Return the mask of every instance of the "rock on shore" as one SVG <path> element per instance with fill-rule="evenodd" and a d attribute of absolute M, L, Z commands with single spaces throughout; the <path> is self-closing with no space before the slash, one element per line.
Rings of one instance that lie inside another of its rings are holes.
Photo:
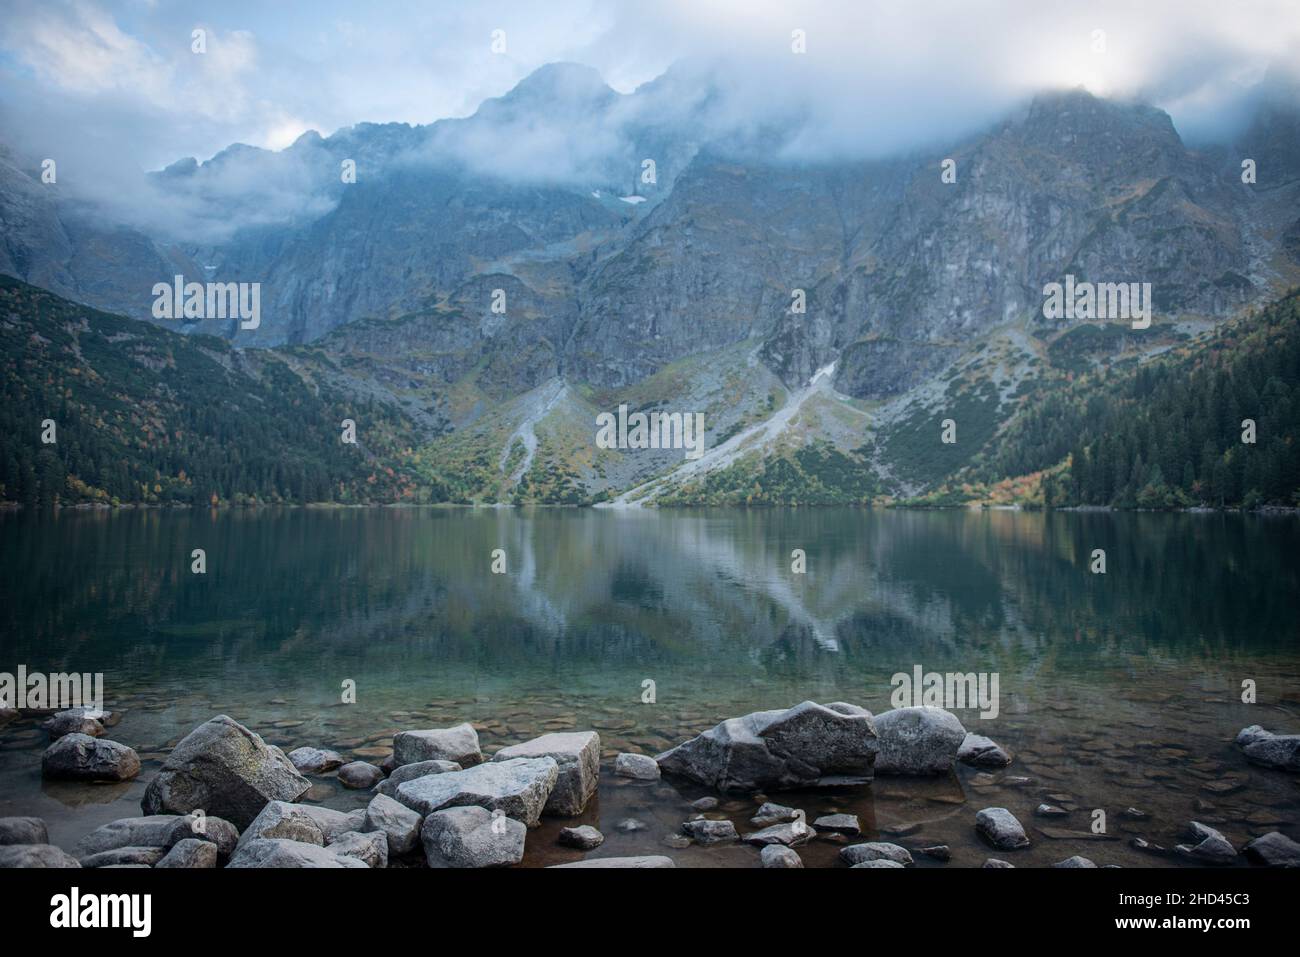
<path fill-rule="evenodd" d="M 559 764 L 551 757 L 521 758 L 482 764 L 459 771 L 428 775 L 402 783 L 394 794 L 398 801 L 425 816 L 452 806 L 476 805 L 489 810 L 500 809 L 509 817 L 522 822 L 529 827 L 536 826 L 558 778 Z"/>
<path fill-rule="evenodd" d="M 493 763 L 519 758 L 551 757 L 558 765 L 557 779 L 542 813 L 559 816 L 575 816 L 581 813 L 597 789 L 599 773 L 600 739 L 595 731 L 554 733 L 543 735 L 525 742 L 503 748 L 492 757 Z"/>
<path fill-rule="evenodd" d="M 463 723 L 449 728 L 403 731 L 395 735 L 393 741 L 393 754 L 395 765 L 400 766 L 431 760 L 443 760 L 456 763 L 465 768 L 480 764 L 483 760 L 477 733 L 470 723 Z"/>
<path fill-rule="evenodd" d="M 101 782 L 118 782 L 133 779 L 140 771 L 140 759 L 134 750 L 117 742 L 92 737 L 86 734 L 74 732 L 61 737 L 48 747 L 42 757 L 42 773 L 45 778 Z"/>
<path fill-rule="evenodd" d="M 959 719 L 948 711 L 933 707 L 915 706 L 888 711 L 875 716 L 875 726 L 879 741 L 879 752 L 875 764 L 876 771 L 883 774 L 926 775 L 945 773 L 952 768 L 967 734 Z"/>

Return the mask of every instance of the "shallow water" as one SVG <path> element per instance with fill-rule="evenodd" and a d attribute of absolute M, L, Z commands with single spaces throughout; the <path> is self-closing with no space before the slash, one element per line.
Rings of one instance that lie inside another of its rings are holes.
<path fill-rule="evenodd" d="M 1077 853 L 1125 866 L 1177 864 L 1130 848 L 1132 834 L 1171 846 L 1190 819 L 1215 825 L 1237 844 L 1275 828 L 1300 839 L 1300 789 L 1294 776 L 1248 766 L 1230 742 L 1249 723 L 1291 733 L 1300 728 L 1300 521 L 1295 516 L 815 510 L 689 511 L 389 509 L 67 512 L 54 515 L 0 514 L 0 670 L 105 672 L 106 705 L 125 716 L 107 735 L 140 751 L 145 770 L 128 785 L 43 784 L 38 767 L 46 736 L 32 718 L 0 727 L 0 815 L 38 814 L 65 848 L 99 823 L 139 813 L 139 799 L 168 748 L 203 719 L 225 712 L 285 748 L 314 744 L 380 761 L 395 730 L 474 721 L 486 752 L 546 731 L 595 728 L 605 750 L 661 751 L 727 717 L 813 699 L 889 709 L 891 675 L 913 670 L 999 673 L 1001 713 L 992 721 L 958 710 L 967 728 L 997 739 L 1017 760 L 990 779 L 969 768 L 937 781 L 881 777 L 867 788 L 768 795 L 816 816 L 833 810 L 857 813 L 869 834 L 908 845 L 950 844 L 954 866 L 975 866 L 991 855 L 1043 866 Z M 598 799 L 581 819 L 607 834 L 597 854 L 666 853 L 681 865 L 754 866 L 758 850 L 746 847 L 672 849 L 664 845 L 703 790 L 666 781 L 648 786 L 613 779 L 606 760 Z M 1035 844 L 1023 852 L 990 852 L 973 833 L 977 809 L 1005 805 L 1024 823 Z M 530 834 L 525 865 L 581 858 L 554 843 L 561 822 L 548 821 Z M 318 777 L 311 798 L 343 809 L 365 804 L 369 794 L 343 790 L 333 776 Z M 1038 826 L 1088 832 L 1093 808 L 1106 809 L 1108 838 L 1047 836 Z M 720 811 L 745 832 L 757 803 L 747 796 L 726 799 Z M 839 842 L 820 839 L 799 850 L 808 865 L 833 863 Z M 1064 820 L 1035 818 L 1033 809 L 1046 799 L 1072 810 Z M 1107 574 L 1088 572 L 1093 548 L 1106 549 Z M 193 548 L 206 549 L 207 575 L 189 572 Z M 1240 703 L 1242 680 L 1257 682 L 1258 704 Z M 807 553 L 807 574 L 791 573 L 791 550 Z M 357 703 L 339 701 L 344 680 L 356 681 Z M 506 574 L 490 572 L 496 548 L 505 549 Z M 648 825 L 630 834 L 615 826 L 629 817 Z M 1143 822 L 1120 817 L 1132 805 L 1151 815 Z M 645 680 L 655 682 L 655 703 L 642 703 Z"/>

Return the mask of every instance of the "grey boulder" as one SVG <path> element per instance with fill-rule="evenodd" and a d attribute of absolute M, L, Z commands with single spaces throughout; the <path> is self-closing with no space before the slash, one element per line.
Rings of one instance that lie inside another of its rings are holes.
<path fill-rule="evenodd" d="M 840 858 L 851 866 L 856 866 L 863 863 L 882 860 L 892 861 L 900 866 L 911 866 L 914 862 L 912 856 L 906 849 L 896 844 L 885 842 L 867 842 L 842 848 L 839 853 Z"/>
<path fill-rule="evenodd" d="M 614 857 L 591 859 L 549 866 L 548 869 L 572 868 L 611 868 L 626 869 L 661 868 L 675 868 L 675 863 L 669 857 L 658 855 Z"/>
<path fill-rule="evenodd" d="M 384 779 L 383 771 L 375 765 L 362 761 L 356 761 L 343 765 L 338 771 L 338 780 L 348 789 L 371 789 L 380 781 Z"/>
<path fill-rule="evenodd" d="M 891 710 L 875 716 L 875 726 L 879 741 L 879 752 L 875 764 L 876 772 L 887 774 L 923 775 L 944 773 L 950 770 L 966 737 L 966 731 L 956 716 L 940 708 L 918 706 Z"/>
<path fill-rule="evenodd" d="M 978 811 L 976 818 L 976 831 L 994 847 L 1003 850 L 1017 849 L 1029 846 L 1030 842 L 1020 822 L 1006 808 L 992 807 Z"/>
<path fill-rule="evenodd" d="M 899 868 L 903 868 L 907 865 L 888 859 L 880 858 L 876 859 L 866 860 L 856 864 L 851 865 L 851 869 Z"/>
<path fill-rule="evenodd" d="M 732 821 L 726 820 L 713 820 L 699 819 L 684 822 L 681 827 L 682 832 L 701 845 L 708 845 L 738 841 L 739 836 Z"/>
<path fill-rule="evenodd" d="M 391 796 L 400 784 L 428 774 L 436 774 L 462 770 L 462 766 L 454 762 L 439 760 L 430 760 L 396 767 L 387 778 L 376 785 L 374 790 L 379 793 Z"/>
<path fill-rule="evenodd" d="M 551 757 L 558 763 L 558 773 L 556 783 L 548 799 L 543 814 L 559 816 L 575 816 L 581 813 L 597 789 L 599 775 L 600 739 L 595 731 L 546 734 L 522 743 L 501 749 L 492 757 L 493 763 L 519 758 Z"/>
<path fill-rule="evenodd" d="M 763 845 L 778 844 L 786 846 L 795 846 L 803 844 L 816 837 L 817 831 L 800 820 L 774 825 L 756 832 L 746 834 L 743 838 L 744 843 L 761 846 Z"/>
<path fill-rule="evenodd" d="M 338 855 L 354 858 L 363 862 L 372 869 L 384 868 L 388 867 L 389 849 L 387 835 L 380 832 L 367 833 L 347 832 L 328 845 L 327 849 Z"/>
<path fill-rule="evenodd" d="M 1242 852 L 1252 864 L 1261 866 L 1295 868 L 1300 866 L 1300 844 L 1277 831 L 1273 831 L 1253 840 L 1246 844 Z"/>
<path fill-rule="evenodd" d="M 797 852 L 787 847 L 777 844 L 763 846 L 760 855 L 762 866 L 768 869 L 782 869 L 803 868 L 803 863 Z"/>
<path fill-rule="evenodd" d="M 797 809 L 765 801 L 748 823 L 757 828 L 764 828 L 776 824 L 789 822 L 799 819 L 800 813 Z"/>
<path fill-rule="evenodd" d="M 141 766 L 138 755 L 133 749 L 114 741 L 95 738 L 85 734 L 74 732 L 61 737 L 49 746 L 42 756 L 42 773 L 45 778 L 87 781 L 118 782 L 129 780 L 138 774 Z"/>
<path fill-rule="evenodd" d="M 1226 865 L 1235 863 L 1238 855 L 1233 845 L 1218 830 L 1193 820 L 1189 826 L 1189 832 L 1196 844 L 1178 844 L 1175 849 L 1178 854 L 1202 863 L 1214 865 Z"/>
<path fill-rule="evenodd" d="M 81 858 L 126 847 L 155 847 L 168 849 L 184 839 L 204 837 L 195 830 L 200 819 L 191 815 L 154 815 L 137 818 L 125 818 L 108 823 L 83 836 L 74 847 L 74 853 Z M 201 826 L 205 828 L 213 823 L 213 819 L 202 819 Z"/>
<path fill-rule="evenodd" d="M 428 865 L 432 868 L 477 868 L 505 866 L 519 863 L 523 858 L 527 827 L 521 822 L 478 806 L 458 806 L 430 813 L 425 819 L 421 835 Z"/>
<path fill-rule="evenodd" d="M 807 701 L 788 709 L 759 712 L 726 720 L 700 735 L 658 756 L 659 768 L 720 790 L 744 790 L 775 789 L 870 780 L 877 757 L 877 732 L 869 711 L 839 702 L 829 707 Z"/>
<path fill-rule="evenodd" d="M 42 819 L 35 817 L 0 817 L 0 846 L 22 844 L 48 844 L 48 832 L 46 824 Z"/>
<path fill-rule="evenodd" d="M 387 795 L 377 794 L 366 808 L 362 831 L 382 833 L 386 836 L 390 857 L 402 856 L 414 850 L 420 839 L 422 819 L 419 814 Z"/>
<path fill-rule="evenodd" d="M 861 832 L 861 825 L 857 816 L 849 814 L 830 814 L 818 818 L 812 823 L 817 829 L 857 836 Z"/>
<path fill-rule="evenodd" d="M 468 723 L 463 723 L 449 728 L 405 731 L 395 735 L 393 743 L 395 764 L 399 766 L 430 760 L 444 760 L 456 763 L 466 768 L 479 764 L 483 759 L 476 730 Z"/>
<path fill-rule="evenodd" d="M 967 733 L 957 752 L 957 760 L 970 766 L 982 768 L 1002 768 L 1010 765 L 1012 759 L 1003 748 L 987 737 L 973 733 Z"/>
<path fill-rule="evenodd" d="M 80 858 L 81 867 L 90 869 L 104 867 L 130 865 L 140 865 L 151 867 L 157 864 L 167 852 L 163 847 L 127 846 L 90 855 Z"/>
<path fill-rule="evenodd" d="M 589 825 L 584 825 L 577 827 L 566 827 L 561 829 L 558 838 L 559 843 L 565 846 L 586 850 L 591 850 L 603 843 L 604 837 L 600 831 Z"/>
<path fill-rule="evenodd" d="M 1054 868 L 1075 869 L 1095 869 L 1097 866 L 1093 861 L 1083 856 L 1075 855 L 1064 860 L 1050 865 Z"/>
<path fill-rule="evenodd" d="M 311 773 L 316 774 L 324 773 L 339 768 L 344 764 L 344 760 L 337 752 L 313 747 L 299 747 L 288 753 L 287 757 L 298 771 L 305 774 Z"/>
<path fill-rule="evenodd" d="M 227 866 L 231 868 L 278 868 L 311 869 L 366 868 L 367 864 L 356 858 L 337 854 L 325 847 L 286 839 L 267 839 L 259 838 L 243 844 L 239 847 Z"/>
<path fill-rule="evenodd" d="M 44 844 L 16 844 L 0 846 L 0 869 L 11 868 L 80 868 L 81 864 L 78 860 L 54 845 Z"/>
<path fill-rule="evenodd" d="M 1236 738 L 1236 744 L 1243 752 L 1249 761 L 1270 768 L 1295 772 L 1300 771 L 1300 735 L 1281 735 L 1270 732 L 1256 724 L 1243 729 Z"/>
<path fill-rule="evenodd" d="M 261 737 L 227 716 L 220 715 L 202 724 L 183 739 L 169 755 L 159 773 L 150 784 L 141 803 L 145 814 L 170 813 L 183 814 L 199 809 L 229 821 L 241 830 L 246 828 L 270 800 L 295 801 L 310 789 L 310 782 L 302 776 L 280 749 L 266 744 Z"/>
<path fill-rule="evenodd" d="M 240 848 L 256 840 L 277 839 L 323 846 L 328 842 L 324 830 L 306 806 L 277 800 L 269 802 L 243 832 L 237 844 Z"/>
<path fill-rule="evenodd" d="M 508 817 L 532 827 L 537 825 L 558 776 L 558 764 L 552 757 L 530 759 L 522 758 L 477 765 L 460 771 L 425 776 L 399 784 L 395 795 L 398 801 L 425 816 L 446 808 L 456 806 L 477 805 L 490 811 L 500 809 Z"/>
<path fill-rule="evenodd" d="M 79 733 L 100 738 L 105 732 L 104 726 L 99 720 L 83 709 L 73 709 L 56 713 L 42 724 L 52 740 L 58 739 L 72 733 Z"/>
<path fill-rule="evenodd" d="M 645 755 L 627 752 L 617 754 L 614 765 L 614 775 L 640 780 L 658 780 L 661 776 L 661 770 L 657 761 L 653 758 Z"/>
<path fill-rule="evenodd" d="M 216 868 L 218 861 L 217 846 L 211 842 L 190 838 L 186 838 L 178 842 L 155 864 L 155 868 L 168 869 L 205 869 Z"/>

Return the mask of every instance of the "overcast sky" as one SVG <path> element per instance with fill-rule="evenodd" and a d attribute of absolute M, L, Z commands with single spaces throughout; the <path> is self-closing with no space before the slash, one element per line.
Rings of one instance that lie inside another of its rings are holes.
<path fill-rule="evenodd" d="M 1231 105 L 1267 68 L 1300 63 L 1300 6 L 1293 0 L 1122 0 L 1118 2 L 942 0 L 857 0 L 798 4 L 752 0 L 549 0 L 416 3 L 326 0 L 224 0 L 206 3 L 158 0 L 4 0 L 0 12 L 0 140 L 30 155 L 82 154 L 136 169 L 155 169 L 186 155 L 205 159 L 234 141 L 281 149 L 309 128 L 326 134 L 361 121 L 422 123 L 471 113 L 484 98 L 502 94 L 535 68 L 548 62 L 574 61 L 595 67 L 616 90 L 629 92 L 681 58 L 725 58 L 735 104 L 753 112 L 794 103 L 819 119 L 810 128 L 816 148 L 905 147 L 994 117 L 1031 91 L 1081 85 L 1100 95 L 1141 97 L 1168 109 L 1186 136 L 1231 117 Z M 806 31 L 807 54 L 791 53 L 791 30 Z M 195 28 L 207 31 L 207 53 L 190 51 Z M 494 30 L 505 31 L 506 53 L 491 51 Z M 1104 52 L 1097 50 L 1096 31 L 1104 31 Z"/>

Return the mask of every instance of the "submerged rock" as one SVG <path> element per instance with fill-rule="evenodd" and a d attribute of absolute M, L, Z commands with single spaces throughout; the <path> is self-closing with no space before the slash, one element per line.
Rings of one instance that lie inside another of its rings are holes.
<path fill-rule="evenodd" d="M 1235 743 L 1243 752 L 1249 761 L 1266 767 L 1300 773 L 1300 734 L 1281 735 L 1265 730 L 1259 725 L 1252 725 L 1239 732 Z"/>
<path fill-rule="evenodd" d="M 133 779 L 140 771 L 140 759 L 134 750 L 120 743 L 74 732 L 61 737 L 48 747 L 42 757 L 42 775 L 51 779 L 117 782 Z"/>
<path fill-rule="evenodd" d="M 184 814 L 199 809 L 229 821 L 241 830 L 247 827 L 270 800 L 295 801 L 311 787 L 280 749 L 265 743 L 261 737 L 227 716 L 220 715 L 201 725 L 184 738 L 169 755 L 159 773 L 150 784 L 141 803 L 145 814 L 169 813 Z"/>
<path fill-rule="evenodd" d="M 957 760 L 970 766 L 982 768 L 1002 768 L 1008 766 L 1012 760 L 1009 754 L 992 740 L 984 736 L 973 733 L 967 733 L 957 752 Z"/>
<path fill-rule="evenodd" d="M 760 855 L 761 863 L 764 868 L 777 869 L 803 868 L 803 863 L 797 852 L 787 847 L 777 844 L 763 846 Z"/>
<path fill-rule="evenodd" d="M 46 824 L 42 819 L 35 817 L 0 817 L 0 845 L 37 844 L 48 844 L 48 830 Z"/>
<path fill-rule="evenodd" d="M 660 768 L 724 791 L 752 791 L 767 788 L 791 788 L 871 780 L 878 749 L 876 728 L 869 711 L 839 702 L 827 707 L 808 700 L 789 709 L 758 712 L 728 720 L 657 757 Z"/>
<path fill-rule="evenodd" d="M 625 752 L 617 755 L 614 764 L 614 772 L 616 776 L 631 778 L 639 780 L 658 780 L 661 775 L 661 769 L 655 759 L 645 755 Z"/>
<path fill-rule="evenodd" d="M 0 846 L 0 869 L 15 868 L 80 868 L 81 864 L 78 860 L 57 847 L 49 844 L 15 844 Z"/>
<path fill-rule="evenodd" d="M 496 762 L 520 758 L 552 757 L 558 764 L 557 780 L 544 809 L 544 814 L 560 816 L 576 816 L 584 810 L 588 801 L 596 792 L 599 778 L 600 738 L 594 731 L 550 733 L 500 750 L 491 759 Z"/>
<path fill-rule="evenodd" d="M 891 710 L 875 716 L 875 725 L 880 749 L 874 765 L 878 773 L 924 775 L 943 773 L 951 769 L 967 734 L 959 719 L 946 710 L 930 707 L 917 706 Z"/>
<path fill-rule="evenodd" d="M 1030 842 L 1018 820 L 1006 808 L 994 807 L 978 811 L 976 818 L 976 831 L 996 848 L 1004 850 L 1016 849 L 1029 846 Z"/>
<path fill-rule="evenodd" d="M 523 857 L 527 827 L 521 822 L 477 806 L 458 806 L 430 813 L 425 819 L 421 835 L 428 865 L 433 868 L 455 867 L 460 868 L 476 868 L 505 866 L 519 863 Z"/>
<path fill-rule="evenodd" d="M 424 816 L 449 807 L 475 805 L 491 810 L 500 809 L 508 816 L 531 827 L 536 826 L 558 776 L 558 764 L 552 757 L 518 759 L 482 764 L 459 771 L 425 776 L 399 784 L 395 797 L 402 803 Z"/>
<path fill-rule="evenodd" d="M 604 836 L 599 830 L 589 825 L 583 825 L 578 827 L 566 827 L 561 829 L 558 840 L 561 845 L 586 850 L 593 849 L 604 842 Z"/>
<path fill-rule="evenodd" d="M 456 763 L 466 768 L 480 764 L 483 760 L 477 733 L 471 724 L 464 723 L 444 729 L 411 730 L 397 733 L 393 740 L 393 757 L 397 767 L 431 760 L 443 760 Z"/>
<path fill-rule="evenodd" d="M 373 787 L 384 778 L 382 770 L 376 766 L 367 762 L 355 761 L 342 766 L 338 772 L 338 777 L 343 786 L 350 789 L 369 789 Z"/>

